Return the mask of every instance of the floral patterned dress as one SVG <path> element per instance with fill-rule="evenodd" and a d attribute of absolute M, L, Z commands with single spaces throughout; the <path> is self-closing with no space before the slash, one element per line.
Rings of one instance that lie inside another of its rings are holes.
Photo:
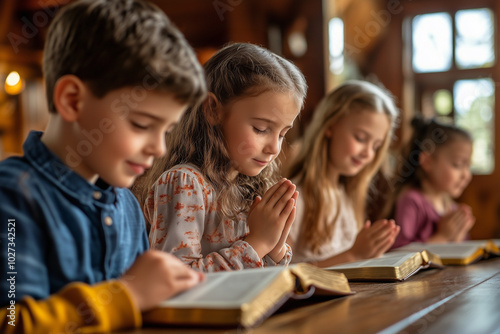
<path fill-rule="evenodd" d="M 240 214 L 238 221 L 223 219 L 218 209 L 215 190 L 210 183 L 206 180 L 197 167 L 190 165 L 178 165 L 163 173 L 153 186 L 146 201 L 145 206 L 146 217 L 151 224 L 149 239 L 151 249 L 162 250 L 173 254 L 193 268 L 207 272 L 233 270 L 290 264 L 292 255 L 291 248 L 287 245 L 287 252 L 280 262 L 276 263 L 267 255 L 261 260 L 253 248 L 243 239 L 249 232 L 246 215 Z"/>

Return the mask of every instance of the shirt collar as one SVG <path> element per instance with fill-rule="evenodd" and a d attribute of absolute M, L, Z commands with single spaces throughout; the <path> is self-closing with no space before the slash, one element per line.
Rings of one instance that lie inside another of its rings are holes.
<path fill-rule="evenodd" d="M 26 158 L 38 171 L 44 175 L 65 192 L 83 202 L 89 203 L 95 201 L 106 204 L 113 203 L 116 198 L 116 194 L 115 189 L 101 180 L 95 184 L 90 183 L 66 165 L 61 159 L 48 149 L 46 145 L 41 140 L 42 132 L 36 131 L 31 131 L 23 146 L 24 153 Z"/>

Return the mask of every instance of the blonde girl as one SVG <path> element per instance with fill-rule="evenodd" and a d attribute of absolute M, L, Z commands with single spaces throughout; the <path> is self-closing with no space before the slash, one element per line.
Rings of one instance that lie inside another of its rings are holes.
<path fill-rule="evenodd" d="M 294 249 L 294 262 L 308 261 L 322 267 L 379 256 L 390 248 L 399 230 L 393 221 L 381 220 L 372 224 L 365 220 L 365 209 L 366 195 L 372 178 L 379 168 L 388 150 L 398 112 L 389 94 L 380 88 L 370 83 L 362 81 L 350 81 L 343 84 L 326 96 L 320 103 L 314 114 L 312 121 L 306 130 L 301 150 L 291 167 L 289 176 L 296 184 L 301 194 L 297 204 L 297 218 L 289 235 L 288 242 Z"/>
<path fill-rule="evenodd" d="M 263 48 L 252 44 L 240 43 L 227 46 L 215 54 L 204 66 L 209 93 L 208 97 L 201 106 L 189 110 L 167 138 L 167 146 L 170 150 L 168 157 L 158 161 L 136 191 L 143 192 L 145 216 L 152 226 L 149 237 L 151 248 L 172 253 L 192 267 L 206 272 L 280 265 L 287 265 L 291 259 L 291 249 L 285 242 L 295 215 L 295 205 L 298 195 L 293 184 L 288 180 L 278 178 L 279 167 L 275 159 L 278 155 L 285 135 L 292 126 L 303 104 L 307 86 L 302 73 L 290 62 Z"/>
<path fill-rule="evenodd" d="M 472 153 L 472 138 L 468 132 L 452 124 L 442 123 L 434 119 L 426 120 L 417 116 L 412 122 L 414 130 L 414 136 L 405 151 L 405 158 L 398 171 L 395 181 L 396 189 L 395 194 L 396 202 L 393 209 L 394 217 L 401 230 L 393 246 L 395 248 L 414 242 L 442 243 L 463 241 L 474 224 L 475 220 L 470 207 L 464 204 L 458 204 L 453 200 L 460 196 L 471 180 L 470 166 Z"/>

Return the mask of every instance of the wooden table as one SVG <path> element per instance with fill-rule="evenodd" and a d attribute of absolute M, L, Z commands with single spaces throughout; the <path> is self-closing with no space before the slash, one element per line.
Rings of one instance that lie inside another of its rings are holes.
<path fill-rule="evenodd" d="M 208 329 L 164 328 L 146 328 L 122 333 L 146 334 L 171 333 L 197 334 L 202 333 L 219 334 L 246 333 L 250 334 L 329 333 L 436 333 L 441 334 L 474 333 L 500 333 L 500 258 L 494 258 L 463 267 L 448 267 L 442 270 L 436 269 L 421 271 L 406 281 L 395 283 L 352 283 L 350 288 L 358 293 L 353 295 L 293 309 L 273 316 L 256 328 L 247 330 L 241 329 Z"/>

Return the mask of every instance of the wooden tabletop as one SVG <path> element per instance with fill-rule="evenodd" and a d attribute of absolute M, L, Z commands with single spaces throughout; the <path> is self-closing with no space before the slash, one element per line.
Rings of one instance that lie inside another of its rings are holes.
<path fill-rule="evenodd" d="M 122 333 L 146 334 L 169 333 L 197 334 L 202 333 L 224 334 L 243 333 L 254 334 L 309 333 L 313 334 L 330 333 L 432 333 L 444 334 L 451 333 L 500 333 L 500 258 L 493 258 L 462 267 L 449 267 L 422 271 L 405 281 L 396 283 L 351 283 L 351 290 L 356 291 L 355 295 L 317 303 L 307 306 L 297 307 L 275 315 L 268 319 L 256 328 L 245 330 L 240 328 L 222 329 L 156 328 L 146 328 Z"/>

